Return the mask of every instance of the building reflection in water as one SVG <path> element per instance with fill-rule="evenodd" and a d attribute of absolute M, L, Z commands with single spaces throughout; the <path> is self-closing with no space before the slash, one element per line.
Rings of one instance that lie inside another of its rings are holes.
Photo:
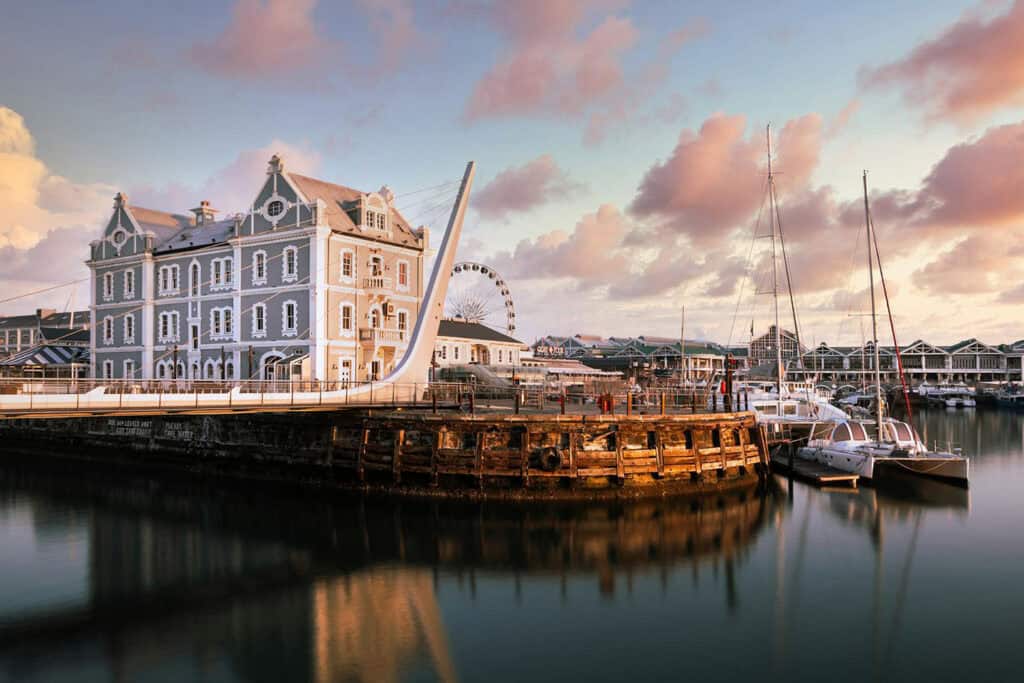
<path fill-rule="evenodd" d="M 285 498 L 262 491 L 210 491 L 146 481 L 120 481 L 19 470 L 0 475 L 0 487 L 31 499 L 40 512 L 61 507 L 89 520 L 88 595 L 62 608 L 0 616 L 0 674 L 26 680 L 49 678 L 55 651 L 83 671 L 96 671 L 95 680 L 132 680 L 152 672 L 213 680 L 397 681 L 416 671 L 445 682 L 458 679 L 436 590 L 438 575 L 468 576 L 473 591 L 476 573 L 509 578 L 513 587 L 521 576 L 561 579 L 563 590 L 568 578 L 591 577 L 608 600 L 631 585 L 634 572 L 660 571 L 664 590 L 669 572 L 682 568 L 695 574 L 707 565 L 725 577 L 725 606 L 735 610 L 738 598 L 733 574 L 757 535 L 774 516 L 777 496 L 765 491 L 723 495 L 701 500 L 665 500 L 591 504 L 495 505 Z"/>

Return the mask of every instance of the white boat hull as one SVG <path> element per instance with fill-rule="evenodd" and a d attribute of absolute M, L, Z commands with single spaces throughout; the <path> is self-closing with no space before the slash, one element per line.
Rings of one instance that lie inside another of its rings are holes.
<path fill-rule="evenodd" d="M 869 452 L 824 447 L 804 447 L 798 450 L 799 457 L 820 463 L 841 471 L 857 474 L 864 479 L 872 480 L 887 473 L 904 472 L 920 476 L 926 476 L 964 485 L 968 483 L 969 463 L 967 458 L 949 454 L 936 454 L 916 456 L 896 457 L 885 454 L 873 454 Z"/>

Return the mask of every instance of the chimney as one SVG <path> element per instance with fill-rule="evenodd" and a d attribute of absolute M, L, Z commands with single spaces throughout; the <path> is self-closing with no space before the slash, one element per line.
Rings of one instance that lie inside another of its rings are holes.
<path fill-rule="evenodd" d="M 50 317 L 56 313 L 55 309 L 45 308 L 37 308 L 36 311 L 36 317 L 40 322 L 44 319 Z"/>
<path fill-rule="evenodd" d="M 218 210 L 211 208 L 209 200 L 202 200 L 199 206 L 190 210 L 195 214 L 195 224 L 198 226 L 206 223 L 211 222 L 215 219 L 215 214 Z"/>

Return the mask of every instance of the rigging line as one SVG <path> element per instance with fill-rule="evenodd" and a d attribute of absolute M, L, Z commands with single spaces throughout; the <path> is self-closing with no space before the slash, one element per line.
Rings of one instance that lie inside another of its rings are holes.
<path fill-rule="evenodd" d="M 450 207 L 456 195 L 445 195 L 433 203 L 417 210 L 413 215 L 414 217 L 412 222 L 421 223 L 425 223 L 435 219 L 438 214 L 450 209 Z"/>
<path fill-rule="evenodd" d="M 6 303 L 30 296 L 39 294 L 88 281 L 89 277 L 86 277 L 63 283 L 46 287 L 36 290 L 3 299 L 0 299 L 0 304 Z"/>
<path fill-rule="evenodd" d="M 796 311 L 788 257 L 785 244 L 782 225 L 774 183 L 772 183 L 770 189 L 772 193 L 776 217 L 776 224 L 780 240 L 788 291 L 789 295 L 794 326 L 794 332 L 796 340 L 796 350 L 798 363 L 802 365 L 802 357 L 800 353 L 800 333 L 798 320 Z"/>
<path fill-rule="evenodd" d="M 752 236 L 748 253 L 744 267 L 744 277 L 741 279 L 740 288 L 728 337 L 727 348 L 731 346 L 736 322 L 746 283 L 750 276 L 750 271 L 753 251 L 758 235 L 759 226 L 763 215 L 764 205 L 767 197 L 764 191 L 762 191 L 762 199 L 758 210 L 758 214 L 754 224 Z M 767 185 L 767 179 L 763 182 Z"/>
<path fill-rule="evenodd" d="M 891 306 L 877 241 L 877 234 L 874 227 L 873 217 L 869 209 L 868 218 L 871 227 L 872 239 L 884 297 L 886 304 L 893 341 L 904 401 L 907 412 L 908 422 L 912 424 L 913 416 L 908 388 L 903 367 L 901 351 L 897 340 Z"/>
<path fill-rule="evenodd" d="M 396 206 L 396 209 L 403 213 L 408 212 L 415 207 L 430 203 L 436 203 L 439 198 L 454 198 L 457 188 L 451 188 L 443 193 L 439 193 L 425 197 L 401 206 Z"/>
<path fill-rule="evenodd" d="M 409 196 L 433 190 L 437 190 L 443 188 L 461 184 L 461 179 L 457 179 L 451 180 L 436 185 L 394 195 L 396 198 Z"/>
<path fill-rule="evenodd" d="M 852 314 L 855 303 L 854 293 L 850 291 L 855 265 L 856 256 L 859 251 L 859 242 L 862 232 L 858 229 L 855 236 L 855 244 L 853 250 L 851 250 L 844 289 L 846 293 L 844 306 L 845 308 L 843 317 L 840 319 L 837 331 L 837 344 L 842 344 L 843 338 L 844 328 Z"/>

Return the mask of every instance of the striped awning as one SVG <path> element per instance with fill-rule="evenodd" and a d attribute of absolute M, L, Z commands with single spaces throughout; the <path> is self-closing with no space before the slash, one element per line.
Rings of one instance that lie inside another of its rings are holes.
<path fill-rule="evenodd" d="M 10 357 L 0 361 L 1 366 L 35 366 L 85 364 L 89 364 L 89 350 L 85 347 L 65 345 L 38 345 L 19 352 Z"/>

